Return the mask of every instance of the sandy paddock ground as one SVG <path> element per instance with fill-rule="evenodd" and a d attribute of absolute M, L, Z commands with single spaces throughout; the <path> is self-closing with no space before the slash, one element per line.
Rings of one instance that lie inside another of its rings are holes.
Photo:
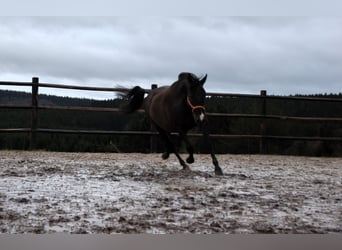
<path fill-rule="evenodd" d="M 342 233 L 342 158 L 317 158 L 261 155 L 218 155 L 218 159 L 225 175 L 221 177 L 215 176 L 209 155 L 195 155 L 196 162 L 191 165 L 192 172 L 183 172 L 174 155 L 164 162 L 157 154 L 114 154 L 0 151 L 0 233 L 53 233 L 57 232 L 78 233 L 306 233 Z"/>

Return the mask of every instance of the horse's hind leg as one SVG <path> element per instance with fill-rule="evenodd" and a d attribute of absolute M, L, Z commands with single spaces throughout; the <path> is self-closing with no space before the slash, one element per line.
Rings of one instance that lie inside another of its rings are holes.
<path fill-rule="evenodd" d="M 171 152 L 175 153 L 176 156 L 179 161 L 179 162 L 183 168 L 183 170 L 190 170 L 189 166 L 185 163 L 185 161 L 181 158 L 172 142 L 171 141 L 169 137 L 169 134 L 164 130 L 158 127 L 156 127 L 163 141 L 165 142 L 166 148 L 167 151 L 163 154 L 163 160 L 165 155 L 167 155 L 167 158 L 170 152 Z"/>
<path fill-rule="evenodd" d="M 169 158 L 170 153 L 167 149 L 162 155 L 162 159 L 165 160 Z"/>
<path fill-rule="evenodd" d="M 186 162 L 190 164 L 194 163 L 194 159 L 193 154 L 194 154 L 194 150 L 188 139 L 186 134 L 184 133 L 180 133 L 180 138 L 185 142 L 187 150 L 189 154 L 188 159 L 187 157 Z"/>

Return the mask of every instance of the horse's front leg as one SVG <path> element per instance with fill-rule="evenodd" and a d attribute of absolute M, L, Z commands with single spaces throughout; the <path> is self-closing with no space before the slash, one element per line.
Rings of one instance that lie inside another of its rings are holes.
<path fill-rule="evenodd" d="M 212 161 L 215 167 L 215 174 L 218 175 L 223 175 L 223 172 L 220 166 L 219 165 L 219 164 L 214 152 L 213 151 L 212 149 L 211 153 Z"/>
<path fill-rule="evenodd" d="M 208 132 L 207 124 L 203 124 L 201 127 L 202 131 L 203 131 L 203 135 L 205 142 L 209 147 L 212 160 L 212 162 L 215 167 L 215 174 L 218 175 L 223 175 L 223 172 L 220 166 L 219 165 L 218 161 L 215 155 L 213 146 L 211 140 L 211 139 Z"/>
<path fill-rule="evenodd" d="M 194 159 L 193 154 L 194 154 L 194 150 L 192 146 L 189 141 L 187 136 L 186 133 L 182 132 L 179 134 L 182 141 L 183 140 L 185 142 L 187 151 L 188 151 L 189 155 L 187 159 L 186 158 L 186 162 L 190 164 L 194 163 Z"/>

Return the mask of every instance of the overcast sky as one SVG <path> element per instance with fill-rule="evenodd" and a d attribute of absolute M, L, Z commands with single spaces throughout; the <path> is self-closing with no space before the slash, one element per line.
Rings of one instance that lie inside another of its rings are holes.
<path fill-rule="evenodd" d="M 160 85 L 168 85 L 175 81 L 179 73 L 183 71 L 193 72 L 198 75 L 209 74 L 205 87 L 207 91 L 246 93 L 258 93 L 262 89 L 266 89 L 269 94 L 283 95 L 300 93 L 305 94 L 331 92 L 335 93 L 342 92 L 342 18 L 324 17 L 145 17 L 0 17 L 0 81 L 30 81 L 33 76 L 38 76 L 42 82 L 110 87 L 121 85 L 129 87 L 137 85 L 147 88 L 153 83 Z M 114 98 L 112 93 L 103 94 L 98 92 L 68 91 L 41 89 L 41 93 L 98 98 Z"/>

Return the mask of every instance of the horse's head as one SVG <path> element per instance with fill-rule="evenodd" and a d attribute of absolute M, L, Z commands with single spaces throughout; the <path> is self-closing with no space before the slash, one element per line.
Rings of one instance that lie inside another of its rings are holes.
<path fill-rule="evenodd" d="M 187 105 L 191 108 L 193 117 L 196 124 L 200 124 L 204 122 L 206 120 L 206 116 L 204 104 L 206 95 L 206 93 L 203 87 L 204 84 L 207 78 L 207 74 L 203 77 L 199 78 L 195 75 L 190 73 L 181 73 L 179 76 L 179 80 L 184 80 L 185 82 L 186 89 L 187 93 Z"/>

